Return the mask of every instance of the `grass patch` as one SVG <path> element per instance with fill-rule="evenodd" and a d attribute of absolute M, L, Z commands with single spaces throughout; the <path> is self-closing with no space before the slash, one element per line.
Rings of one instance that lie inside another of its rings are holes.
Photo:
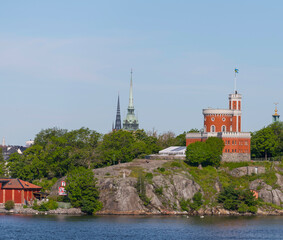
<path fill-rule="evenodd" d="M 141 167 L 133 166 L 129 166 L 129 167 L 126 168 L 130 170 L 131 170 L 130 177 L 138 178 L 141 173 L 143 173 L 143 170 L 145 170 Z"/>

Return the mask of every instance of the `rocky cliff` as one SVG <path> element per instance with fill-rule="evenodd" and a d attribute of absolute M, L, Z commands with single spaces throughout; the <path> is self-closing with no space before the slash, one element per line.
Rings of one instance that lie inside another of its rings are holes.
<path fill-rule="evenodd" d="M 217 196 L 223 187 L 232 183 L 240 187 L 248 188 L 256 192 L 262 201 L 259 212 L 263 214 L 275 210 L 281 214 L 283 205 L 283 172 L 280 167 L 270 163 L 248 163 L 249 166 L 239 167 L 232 166 L 226 163 L 218 169 L 211 167 L 202 168 L 190 167 L 185 164 L 182 160 L 137 160 L 131 162 L 93 170 L 100 190 L 100 200 L 103 204 L 103 209 L 97 214 L 184 214 L 184 208 L 181 207 L 183 201 L 191 200 L 196 192 L 202 192 L 204 199 L 204 207 L 197 212 L 192 210 L 190 214 L 237 214 L 224 210 L 217 202 Z M 55 183 L 52 193 L 56 194 L 57 185 Z"/>

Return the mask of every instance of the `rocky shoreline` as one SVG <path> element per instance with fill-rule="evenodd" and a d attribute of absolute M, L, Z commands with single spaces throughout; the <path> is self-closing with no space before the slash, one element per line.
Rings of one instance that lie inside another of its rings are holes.
<path fill-rule="evenodd" d="M 197 211 L 185 212 L 187 211 L 170 211 L 166 210 L 162 211 L 141 211 L 143 210 L 135 211 L 99 211 L 94 215 L 103 216 L 115 215 L 118 216 L 143 216 L 141 215 L 148 216 L 176 216 L 180 215 L 187 216 L 279 216 L 283 215 L 283 210 L 265 211 L 259 208 L 257 214 L 247 213 L 240 213 L 236 211 L 230 211 L 220 208 L 215 207 L 210 209 L 200 209 Z M 11 214 L 34 215 L 87 215 L 78 208 L 73 208 L 67 209 L 61 208 L 55 209 L 57 210 L 41 211 L 35 210 L 31 208 L 16 208 L 9 211 L 0 207 L 0 214 Z"/>
<path fill-rule="evenodd" d="M 18 214 L 37 215 L 76 215 L 86 215 L 78 208 L 73 208 L 67 209 L 61 208 L 55 209 L 57 210 L 41 211 L 35 210 L 31 208 L 15 208 L 8 211 L 8 210 L 1 208 L 0 209 L 0 213 L 11 214 Z"/>

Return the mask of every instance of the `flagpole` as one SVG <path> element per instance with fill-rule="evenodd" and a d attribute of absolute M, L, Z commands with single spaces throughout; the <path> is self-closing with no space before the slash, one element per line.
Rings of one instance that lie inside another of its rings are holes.
<path fill-rule="evenodd" d="M 234 93 L 236 93 L 237 89 L 236 83 L 237 79 L 237 74 L 238 70 L 236 67 L 234 71 L 235 72 L 234 83 Z"/>

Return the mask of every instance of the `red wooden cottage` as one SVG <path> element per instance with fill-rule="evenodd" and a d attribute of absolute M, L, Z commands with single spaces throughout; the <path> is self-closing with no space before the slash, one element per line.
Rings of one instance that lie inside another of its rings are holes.
<path fill-rule="evenodd" d="M 25 181 L 19 179 L 7 178 L 0 178 L 0 204 L 2 204 L 8 201 L 8 200 L 12 200 L 17 204 L 29 204 L 31 201 L 35 199 L 34 194 L 34 193 L 39 192 L 42 187 L 35 185 Z"/>

